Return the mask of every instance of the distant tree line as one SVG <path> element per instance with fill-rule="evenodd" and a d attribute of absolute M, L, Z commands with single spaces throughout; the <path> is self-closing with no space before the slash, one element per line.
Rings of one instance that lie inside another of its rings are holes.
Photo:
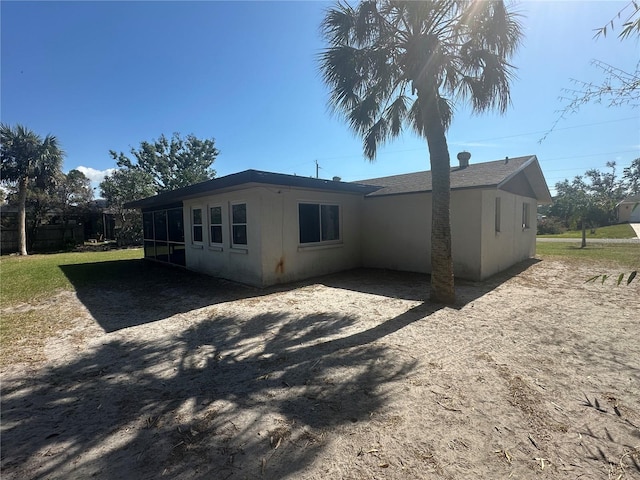
<path fill-rule="evenodd" d="M 17 207 L 18 253 L 25 255 L 32 250 L 37 237 L 38 228 L 45 222 L 53 222 L 62 226 L 62 239 L 64 239 L 72 217 L 82 216 L 91 206 L 93 195 L 89 179 L 80 171 L 72 170 L 65 174 L 61 170 L 64 154 L 55 135 L 48 135 L 43 138 L 22 125 L 11 126 L 4 124 L 0 124 L 0 175 L 2 187 L 2 201 L 8 205 Z M 3 227 L 7 227 L 12 220 L 5 216 L 3 220 Z"/>
<path fill-rule="evenodd" d="M 623 169 L 622 177 L 618 177 L 615 162 L 607 162 L 608 171 L 602 171 L 598 169 L 587 170 L 584 175 L 577 176 L 571 180 L 566 179 L 555 184 L 556 195 L 552 205 L 541 207 L 538 212 L 544 216 L 538 223 L 538 234 L 551 234 L 560 233 L 565 230 L 593 229 L 597 227 L 610 225 L 618 222 L 616 205 L 627 197 L 640 194 L 640 158 L 636 158 L 629 167 Z"/>
<path fill-rule="evenodd" d="M 17 207 L 17 218 L 3 215 L 2 228 L 13 227 L 18 229 L 18 254 L 25 255 L 32 250 L 38 237 L 38 230 L 44 223 L 54 223 L 61 226 L 63 239 L 73 220 L 95 217 L 101 218 L 101 213 L 93 199 L 93 191 L 90 180 L 80 170 L 71 170 L 66 174 L 61 171 L 65 153 L 54 135 L 42 137 L 23 125 L 0 124 L 0 204 Z M 107 204 L 108 212 L 116 217 L 116 240 L 122 245 L 142 243 L 142 223 L 139 212 L 125 209 L 124 204 L 128 202 L 214 178 L 216 173 L 211 167 L 218 153 L 213 139 L 201 140 L 190 134 L 183 138 L 176 132 L 169 139 L 163 135 L 151 142 L 142 141 L 138 149 L 131 148 L 131 157 L 114 151 L 109 152 L 119 168 L 104 179 L 100 186 L 101 193 Z"/>
<path fill-rule="evenodd" d="M 113 150 L 109 152 L 119 168 L 100 183 L 101 193 L 111 211 L 116 217 L 116 239 L 120 245 L 141 244 L 143 237 L 141 215 L 139 211 L 124 208 L 125 203 L 215 178 L 216 171 L 211 168 L 219 152 L 213 138 L 202 140 L 190 134 L 183 138 L 179 133 L 174 133 L 169 139 L 162 134 L 157 140 L 141 142 L 138 148 L 131 148 L 129 156 Z"/>

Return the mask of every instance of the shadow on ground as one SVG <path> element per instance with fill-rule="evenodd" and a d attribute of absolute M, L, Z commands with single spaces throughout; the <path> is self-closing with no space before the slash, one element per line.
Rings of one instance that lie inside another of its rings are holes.
<path fill-rule="evenodd" d="M 298 282 L 261 289 L 139 259 L 64 265 L 60 267 L 74 287 L 79 300 L 87 307 L 93 317 L 107 333 L 134 326 L 165 319 L 169 316 L 192 311 L 197 309 L 231 301 L 267 295 L 281 291 L 286 291 L 317 283 L 337 288 L 407 300 L 423 301 L 428 298 L 430 277 L 424 274 L 372 269 L 359 269 Z M 478 289 L 483 294 L 540 261 L 535 259 L 529 259 L 483 282 L 456 281 L 458 300 L 456 307 L 460 307 L 472 300 Z M 471 286 L 475 290 L 470 296 L 466 294 L 466 289 Z"/>
<path fill-rule="evenodd" d="M 325 432 L 369 421 L 373 413 L 383 411 L 391 391 L 386 386 L 410 373 L 417 362 L 398 362 L 380 339 L 439 310 L 440 306 L 424 303 L 366 330 L 353 330 L 363 312 L 322 312 L 304 315 L 287 312 L 267 312 L 252 316 L 215 316 L 199 321 L 175 337 L 156 340 L 110 332 L 159 320 L 170 315 L 224 302 L 304 287 L 312 283 L 416 300 L 427 296 L 428 276 L 367 270 L 359 270 L 278 288 L 259 290 L 138 261 L 61 266 L 76 288 L 78 296 L 107 334 L 97 347 L 77 355 L 66 364 L 46 368 L 31 377 L 3 381 L 2 410 L 2 469 L 7 478 L 167 478 L 283 478 L 294 475 L 315 461 L 325 446 Z M 484 283 L 462 283 L 458 289 L 462 307 L 536 262 L 529 261 Z"/>
<path fill-rule="evenodd" d="M 229 301 L 263 295 L 266 291 L 200 274 L 139 259 L 78 264 L 60 265 L 61 269 L 74 287 L 79 300 L 84 304 L 98 323 L 107 333 L 164 319 L 170 316 Z"/>

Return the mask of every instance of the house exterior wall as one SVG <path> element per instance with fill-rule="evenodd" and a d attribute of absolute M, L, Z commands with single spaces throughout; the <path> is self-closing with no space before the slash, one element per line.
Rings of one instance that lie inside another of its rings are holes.
<path fill-rule="evenodd" d="M 185 228 L 186 260 L 186 267 L 191 270 L 256 286 L 262 285 L 260 193 L 257 188 L 248 188 L 183 201 L 183 208 Z M 231 205 L 244 202 L 247 206 L 247 246 L 232 246 L 231 239 L 232 230 L 231 219 Z M 210 242 L 209 207 L 220 206 L 222 215 L 222 242 L 219 246 Z M 193 211 L 196 207 L 202 209 L 203 215 L 203 242 L 194 241 L 193 230 Z"/>
<path fill-rule="evenodd" d="M 367 267 L 427 273 L 431 273 L 431 193 L 417 193 L 363 198 L 359 195 L 285 187 L 258 185 L 184 201 L 186 267 L 192 270 L 260 287 L 289 282 L 363 266 Z M 520 261 L 535 255 L 536 203 L 533 199 L 494 189 L 452 190 L 451 199 L 452 250 L 454 260 L 454 273 L 459 279 L 482 280 Z M 340 240 L 316 244 L 300 244 L 299 203 L 339 205 Z M 231 246 L 231 205 L 243 202 L 247 207 L 247 246 Z M 210 241 L 209 209 L 213 206 L 220 206 L 222 214 L 222 243 L 213 245 Z M 196 242 L 193 238 L 193 208 L 203 209 L 203 242 Z M 522 228 L 523 203 L 529 204 L 529 228 Z M 496 231 L 496 197 L 500 197 L 500 232 Z"/>
<path fill-rule="evenodd" d="M 618 223 L 633 223 L 640 222 L 640 206 L 636 206 L 636 202 L 621 202 L 618 207 Z"/>
<path fill-rule="evenodd" d="M 363 265 L 368 267 L 427 273 L 431 273 L 431 193 L 422 192 L 402 195 L 376 196 L 365 198 L 364 203 L 362 227 L 363 245 Z M 452 251 L 454 259 L 454 274 L 460 278 L 477 279 L 481 278 L 480 247 L 480 228 L 482 204 L 481 190 L 458 190 L 451 193 L 451 209 Z"/>
<path fill-rule="evenodd" d="M 381 268 L 404 271 L 427 272 L 431 270 L 430 252 L 431 246 L 431 195 L 427 193 L 417 193 L 411 194 L 373 197 L 364 198 L 362 222 L 362 259 L 364 267 Z"/>
<path fill-rule="evenodd" d="M 357 267 L 361 265 L 360 217 L 362 206 L 362 196 L 356 195 L 274 186 L 259 185 L 184 201 L 186 257 L 186 267 L 192 270 L 260 287 L 312 277 Z M 302 203 L 339 205 L 340 237 L 338 241 L 316 244 L 300 245 L 298 204 Z M 247 207 L 247 247 L 231 246 L 231 206 L 235 203 L 245 203 Z M 213 206 L 220 206 L 222 211 L 222 244 L 210 244 L 209 208 Z M 201 208 L 203 213 L 203 242 L 193 241 L 193 219 L 192 212 L 194 208 Z"/>
<path fill-rule="evenodd" d="M 535 199 L 521 196 L 501 190 L 489 189 L 482 192 L 481 252 L 481 271 L 480 280 L 484 279 L 509 267 L 523 260 L 535 256 L 537 211 L 537 203 Z M 499 231 L 496 230 L 496 198 L 500 198 L 500 226 Z M 523 204 L 528 204 L 529 222 L 528 227 L 523 227 Z"/>
<path fill-rule="evenodd" d="M 363 198 L 359 195 L 288 188 L 266 188 L 262 189 L 261 205 L 262 209 L 262 233 L 263 245 L 262 268 L 264 285 L 283 283 L 359 267 L 361 263 L 361 246 L 360 221 Z M 299 203 L 339 205 L 339 215 L 340 240 L 332 242 L 313 244 L 300 244 Z"/>

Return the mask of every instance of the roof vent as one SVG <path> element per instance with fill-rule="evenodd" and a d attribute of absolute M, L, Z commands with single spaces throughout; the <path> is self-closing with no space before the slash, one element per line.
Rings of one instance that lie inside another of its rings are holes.
<path fill-rule="evenodd" d="M 337 176 L 335 176 L 331 179 L 336 182 L 340 182 L 341 181 L 341 177 Z"/>
<path fill-rule="evenodd" d="M 459 161 L 460 168 L 464 168 L 468 167 L 470 158 L 471 158 L 471 154 L 468 151 L 464 151 L 457 154 L 457 158 Z"/>
<path fill-rule="evenodd" d="M 509 158 L 507 155 L 505 158 L 505 164 L 508 164 L 509 160 Z"/>

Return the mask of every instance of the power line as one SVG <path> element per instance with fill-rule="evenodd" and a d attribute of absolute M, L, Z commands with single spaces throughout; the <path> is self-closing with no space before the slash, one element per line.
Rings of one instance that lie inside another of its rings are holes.
<path fill-rule="evenodd" d="M 595 126 L 631 120 L 640 120 L 640 116 L 632 116 L 634 117 L 629 117 L 612 120 L 577 125 L 559 128 L 554 131 L 559 131 L 580 128 Z M 522 133 L 479 140 L 469 140 L 463 143 L 468 143 L 472 142 L 477 143 L 512 138 L 534 135 L 547 132 L 545 130 L 540 130 L 526 133 Z M 323 160 L 328 160 L 352 158 L 360 157 L 363 155 L 342 155 L 344 156 L 324 157 L 318 157 Z M 416 151 L 423 151 L 423 148 L 410 148 L 412 149 L 396 150 L 384 152 L 384 154 L 393 154 Z M 464 142 L 455 142 L 459 144 Z"/>
<path fill-rule="evenodd" d="M 546 158 L 540 160 L 540 163 L 544 163 L 557 160 L 566 160 L 571 159 L 591 157 L 595 156 L 614 155 L 626 153 L 640 153 L 640 150 L 634 149 L 635 150 L 630 150 L 610 152 L 604 152 L 591 154 L 571 156 L 562 156 L 558 157 Z M 560 170 L 547 170 L 550 171 L 562 171 Z"/>
<path fill-rule="evenodd" d="M 584 124 L 554 129 L 558 131 L 579 128 L 594 126 L 636 119 L 636 120 L 640 120 L 640 116 L 634 116 L 620 119 L 598 122 L 588 124 Z M 526 133 L 512 135 L 492 138 L 483 140 L 473 140 L 476 142 L 480 142 L 497 140 L 501 139 L 519 137 L 521 136 L 534 135 L 547 132 L 544 130 L 542 131 L 538 131 Z"/>

